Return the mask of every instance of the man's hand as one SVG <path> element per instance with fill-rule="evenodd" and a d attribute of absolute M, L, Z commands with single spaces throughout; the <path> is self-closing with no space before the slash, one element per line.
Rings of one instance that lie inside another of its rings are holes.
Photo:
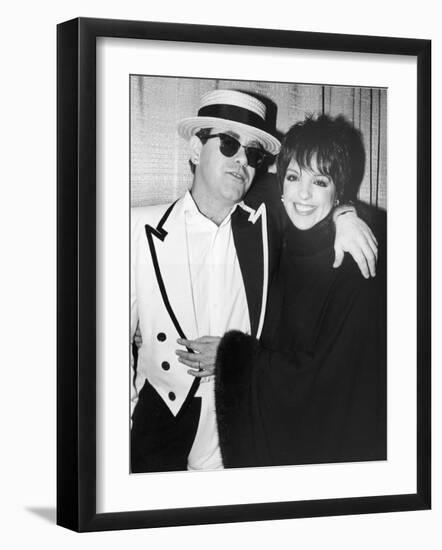
<path fill-rule="evenodd" d="M 137 326 L 133 339 L 133 341 L 136 345 L 138 349 L 141 347 L 142 343 L 142 338 L 139 324 L 138 322 Z"/>
<path fill-rule="evenodd" d="M 178 361 L 191 368 L 191 369 L 187 371 L 192 376 L 201 378 L 211 376 L 215 370 L 215 363 L 218 346 L 221 339 L 220 337 L 204 336 L 194 340 L 181 339 L 181 338 L 177 339 L 177 343 L 191 349 L 194 353 L 188 351 L 178 350 L 175 352 L 179 357 Z"/>
<path fill-rule="evenodd" d="M 335 260 L 333 266 L 335 268 L 339 267 L 343 260 L 345 252 L 349 252 L 358 266 L 363 276 L 368 279 L 370 276 L 375 277 L 376 273 L 376 265 L 378 253 L 378 244 L 376 238 L 367 224 L 357 216 L 355 210 L 350 207 L 341 207 L 346 208 L 345 213 L 339 214 L 339 208 L 333 216 L 336 226 L 336 234 L 334 246 L 335 252 Z"/>

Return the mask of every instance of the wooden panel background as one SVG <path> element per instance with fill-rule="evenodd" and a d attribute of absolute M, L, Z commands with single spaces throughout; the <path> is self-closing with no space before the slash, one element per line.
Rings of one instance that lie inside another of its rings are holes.
<path fill-rule="evenodd" d="M 387 195 L 387 89 L 313 85 L 284 83 L 198 79 L 132 75 L 130 79 L 131 137 L 131 201 L 133 206 L 139 206 L 169 202 L 177 198 L 190 186 L 192 178 L 188 162 L 189 155 L 187 142 L 178 136 L 176 126 L 180 119 L 196 115 L 201 97 L 205 92 L 215 89 L 232 89 L 248 91 L 264 95 L 277 105 L 276 128 L 282 135 L 296 122 L 304 119 L 306 114 L 325 113 L 334 116 L 342 114 L 362 132 L 366 155 L 365 171 L 359 194 L 361 200 L 386 209 Z"/>

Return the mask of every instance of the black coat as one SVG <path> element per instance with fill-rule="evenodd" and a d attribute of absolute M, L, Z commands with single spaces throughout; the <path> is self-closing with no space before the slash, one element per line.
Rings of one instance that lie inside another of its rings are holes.
<path fill-rule="evenodd" d="M 310 230 L 300 231 L 290 225 L 286 229 L 278 279 L 272 287 L 268 307 L 268 320 L 260 343 L 250 336 L 234 331 L 224 336 L 219 347 L 216 375 L 216 399 L 219 435 L 225 467 L 255 466 L 386 459 L 386 299 L 385 257 L 381 256 L 375 279 L 365 280 L 351 257 L 347 255 L 341 268 L 333 269 L 333 226 L 330 216 Z M 382 232 L 379 227 L 375 230 L 378 238 Z"/>

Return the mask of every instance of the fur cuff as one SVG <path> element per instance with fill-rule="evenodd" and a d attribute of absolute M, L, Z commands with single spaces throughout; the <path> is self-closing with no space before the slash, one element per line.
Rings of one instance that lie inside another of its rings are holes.
<path fill-rule="evenodd" d="M 235 466 L 238 447 L 236 440 L 235 429 L 238 423 L 247 422 L 247 411 L 250 404 L 250 387 L 255 360 L 259 345 L 256 339 L 239 331 L 230 331 L 224 335 L 218 348 L 215 375 L 215 394 L 218 428 L 221 450 L 225 467 Z"/>

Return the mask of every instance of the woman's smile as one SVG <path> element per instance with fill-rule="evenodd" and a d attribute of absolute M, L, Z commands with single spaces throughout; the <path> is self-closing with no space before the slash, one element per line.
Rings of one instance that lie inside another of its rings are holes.
<path fill-rule="evenodd" d="M 309 215 L 313 213 L 317 206 L 313 205 L 305 204 L 294 202 L 294 207 L 298 214 L 303 215 Z"/>

